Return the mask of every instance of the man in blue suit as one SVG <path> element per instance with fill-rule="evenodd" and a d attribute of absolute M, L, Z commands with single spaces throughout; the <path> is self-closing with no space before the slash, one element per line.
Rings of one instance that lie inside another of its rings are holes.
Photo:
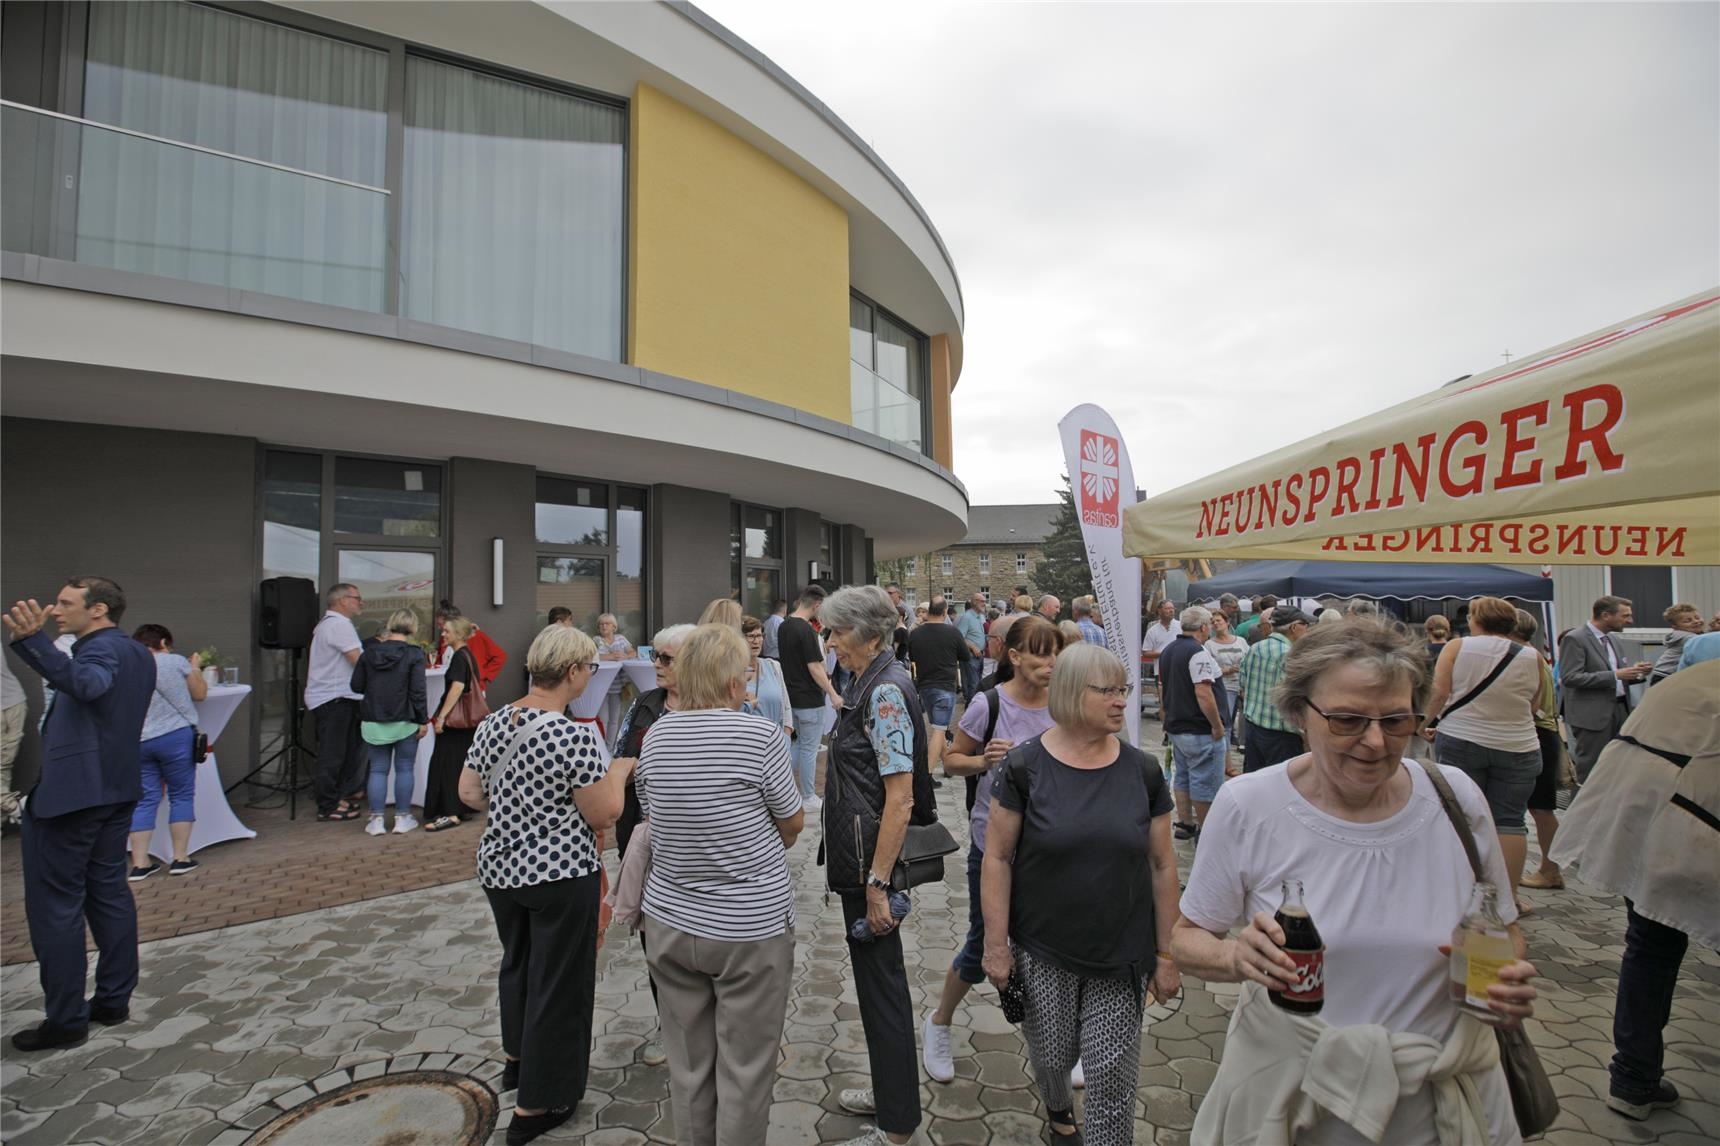
<path fill-rule="evenodd" d="M 45 998 L 45 1022 L 11 1037 L 21 1051 L 47 1050 L 84 1043 L 91 1020 L 110 1025 L 128 1020 L 130 996 L 138 981 L 137 910 L 126 879 L 127 842 L 133 808 L 141 796 L 139 736 L 155 688 L 156 670 L 152 653 L 116 626 L 127 605 L 121 588 L 109 578 L 72 577 L 47 610 L 33 600 L 18 602 L 4 618 L 15 652 L 56 691 L 44 723 L 41 777 L 24 802 L 22 850 L 26 913 Z M 85 1003 L 85 919 L 98 947 L 95 996 Z M 68 658 L 42 630 L 49 617 L 77 639 Z"/>

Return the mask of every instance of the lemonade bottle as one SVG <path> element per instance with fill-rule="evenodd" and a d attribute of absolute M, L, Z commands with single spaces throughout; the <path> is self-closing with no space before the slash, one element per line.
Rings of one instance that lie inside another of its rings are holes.
<path fill-rule="evenodd" d="M 1498 913 L 1497 888 L 1489 882 L 1477 882 L 1473 888 L 1465 915 L 1453 932 L 1450 961 L 1450 996 L 1463 1010 L 1481 1021 L 1496 1025 L 1504 1022 L 1506 1018 L 1488 1009 L 1488 986 L 1501 981 L 1498 970 L 1516 959 L 1515 947 L 1506 925 Z"/>

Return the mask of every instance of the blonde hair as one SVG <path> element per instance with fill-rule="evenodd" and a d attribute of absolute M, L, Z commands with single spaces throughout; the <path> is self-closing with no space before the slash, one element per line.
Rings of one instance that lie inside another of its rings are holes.
<path fill-rule="evenodd" d="M 1057 656 L 1048 688 L 1048 711 L 1054 722 L 1061 726 L 1077 726 L 1082 724 L 1082 708 L 1088 686 L 1108 687 L 1128 684 L 1127 674 L 1121 661 L 1112 653 L 1098 645 L 1082 642 L 1065 646 Z"/>
<path fill-rule="evenodd" d="M 682 643 L 676 661 L 678 691 L 683 710 L 729 708 L 733 702 L 732 685 L 743 678 L 750 656 L 746 645 L 737 628 L 721 623 L 700 624 Z"/>
<path fill-rule="evenodd" d="M 1427 618 L 1423 623 L 1424 632 L 1429 640 L 1443 640 L 1451 634 L 1451 625 L 1449 619 L 1442 615 L 1436 614 Z"/>
<path fill-rule="evenodd" d="M 731 598 L 719 598 L 711 601 L 705 608 L 698 620 L 697 625 L 717 624 L 729 626 L 739 631 L 743 612 L 739 602 Z"/>
<path fill-rule="evenodd" d="M 532 686 L 545 689 L 555 688 L 564 680 L 575 665 L 593 662 L 596 657 L 596 646 L 592 638 L 580 630 L 558 625 L 548 625 L 533 640 L 527 655 L 526 666 Z"/>
<path fill-rule="evenodd" d="M 389 633 L 402 635 L 410 638 L 417 634 L 418 626 L 418 618 L 416 613 L 408 608 L 393 611 L 389 616 L 386 628 Z"/>
<path fill-rule="evenodd" d="M 446 618 L 443 623 L 445 634 L 452 640 L 464 645 L 477 629 L 477 625 L 468 618 L 458 616 Z"/>
<path fill-rule="evenodd" d="M 1062 634 L 1066 647 L 1084 641 L 1084 636 L 1078 624 L 1070 619 L 1057 622 L 1058 631 Z"/>

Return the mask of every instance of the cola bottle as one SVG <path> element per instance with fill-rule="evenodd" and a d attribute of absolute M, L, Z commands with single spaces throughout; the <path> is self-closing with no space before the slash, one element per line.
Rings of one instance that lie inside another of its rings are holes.
<path fill-rule="evenodd" d="M 1269 990 L 1269 997 L 1279 1007 L 1300 1014 L 1316 1014 L 1322 1010 L 1324 990 L 1324 944 L 1304 902 L 1302 881 L 1287 878 L 1283 883 L 1283 901 L 1274 918 L 1286 937 L 1282 949 L 1296 962 L 1297 982 L 1281 990 Z"/>

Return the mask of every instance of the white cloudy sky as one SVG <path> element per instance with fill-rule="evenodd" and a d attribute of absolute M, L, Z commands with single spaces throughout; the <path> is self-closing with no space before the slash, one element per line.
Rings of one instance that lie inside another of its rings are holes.
<path fill-rule="evenodd" d="M 1123 429 L 1139 484 L 1153 494 L 1499 363 L 1720 283 L 1720 4 L 1199 5 L 701 0 L 703 9 L 786 68 L 866 138 L 926 207 L 954 256 L 967 304 L 965 367 L 955 399 L 956 467 L 976 503 L 1048 501 L 1063 469 L 1054 424 L 1071 405 L 1090 400 L 1109 408 Z"/>

